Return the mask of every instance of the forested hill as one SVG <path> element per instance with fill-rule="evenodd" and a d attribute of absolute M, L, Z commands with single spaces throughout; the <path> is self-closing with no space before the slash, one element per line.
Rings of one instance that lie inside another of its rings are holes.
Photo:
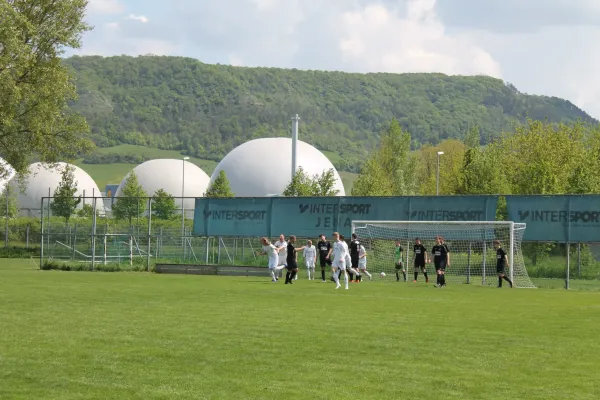
<path fill-rule="evenodd" d="M 414 149 L 425 143 L 434 144 L 446 138 L 461 138 L 471 125 L 479 125 L 484 143 L 515 121 L 529 117 L 553 122 L 582 120 L 596 123 L 591 117 L 568 101 L 557 98 L 520 94 L 515 87 L 500 80 L 483 76 L 468 77 L 437 74 L 358 74 L 210 65 L 188 58 L 147 56 L 141 57 L 120 56 L 107 58 L 93 57 L 74 57 L 65 60 L 77 77 L 79 100 L 73 107 L 85 115 L 92 129 L 94 139 L 99 146 L 110 146 L 122 143 L 139 144 L 157 148 L 181 150 L 192 156 L 219 160 L 233 147 L 252 138 L 289 135 L 290 117 L 297 113 L 301 116 L 301 139 L 312 143 L 320 149 L 339 153 L 343 160 L 337 163 L 342 169 L 353 170 L 357 159 L 362 159 L 369 149 L 377 144 L 379 131 L 394 117 L 412 134 Z"/>

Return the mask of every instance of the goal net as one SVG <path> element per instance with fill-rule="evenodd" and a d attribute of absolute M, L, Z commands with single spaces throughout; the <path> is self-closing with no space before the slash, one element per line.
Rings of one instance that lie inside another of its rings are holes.
<path fill-rule="evenodd" d="M 413 248 L 417 237 L 427 250 L 430 261 L 432 260 L 431 252 L 437 236 L 443 237 L 450 252 L 450 266 L 446 268 L 445 276 L 448 283 L 459 283 L 493 285 L 498 283 L 496 268 L 496 250 L 493 245 L 494 240 L 499 240 L 508 257 L 508 267 L 505 272 L 517 288 L 535 288 L 526 270 L 520 244 L 527 224 L 501 221 L 480 222 L 453 221 L 352 221 L 352 228 L 367 251 L 367 270 L 378 275 L 383 272 L 387 275 L 378 279 L 396 280 L 396 241 L 400 242 L 402 249 L 403 269 L 406 274 L 406 281 L 413 282 L 414 258 Z M 435 283 L 435 269 L 432 262 L 426 266 L 429 279 Z M 418 280 L 424 280 L 423 275 L 419 270 Z M 401 269 L 399 275 L 401 281 L 405 280 Z"/>

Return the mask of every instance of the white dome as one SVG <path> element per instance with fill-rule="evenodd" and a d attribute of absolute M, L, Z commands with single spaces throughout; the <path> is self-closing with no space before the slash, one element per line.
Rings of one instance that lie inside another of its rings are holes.
<path fill-rule="evenodd" d="M 0 159 L 0 194 L 2 194 L 5 189 L 7 183 L 15 176 L 15 172 L 11 165 L 9 165 L 6 161 L 1 158 Z"/>
<path fill-rule="evenodd" d="M 10 184 L 12 189 L 14 187 L 18 194 L 18 204 L 19 208 L 24 209 L 39 210 L 41 206 L 41 199 L 44 197 L 53 196 L 56 189 L 62 180 L 62 172 L 68 164 L 73 169 L 74 179 L 77 184 L 77 189 L 76 196 L 85 196 L 87 198 L 79 204 L 78 208 L 82 208 L 84 203 L 92 205 L 92 196 L 101 197 L 102 193 L 92 178 L 82 169 L 74 165 L 60 162 L 53 168 L 38 162 L 28 166 L 29 174 L 26 178 L 25 186 L 23 193 L 19 186 L 18 177 L 16 176 L 12 179 Z M 97 200 L 97 209 L 103 212 L 104 206 L 102 201 Z"/>
<path fill-rule="evenodd" d="M 232 192 L 238 197 L 261 197 L 269 195 L 281 195 L 291 180 L 292 162 L 292 138 L 262 138 L 247 142 L 235 148 L 224 157 L 212 174 L 211 183 L 215 180 L 221 170 L 224 170 L 230 183 Z M 327 157 L 316 148 L 305 142 L 298 141 L 297 156 L 297 166 L 302 168 L 310 176 L 321 174 L 329 169 L 333 169 L 336 182 L 335 187 L 338 191 L 338 196 L 344 196 L 345 192 L 342 180 L 332 164 Z"/>
<path fill-rule="evenodd" d="M 153 196 L 157 190 L 162 189 L 171 195 L 180 199 L 184 188 L 183 197 L 191 197 L 184 200 L 184 206 L 188 211 L 195 208 L 195 198 L 203 196 L 209 184 L 210 178 L 204 171 L 194 164 L 186 161 L 174 159 L 155 159 L 143 163 L 137 166 L 132 170 L 136 175 L 139 183 L 148 196 Z M 120 184 L 116 192 L 115 197 L 121 196 L 126 180 L 131 173 L 130 171 Z M 180 208 L 181 200 L 176 201 L 177 208 Z M 185 187 L 183 187 L 183 182 L 185 172 Z M 185 163 L 185 171 L 182 164 Z"/>

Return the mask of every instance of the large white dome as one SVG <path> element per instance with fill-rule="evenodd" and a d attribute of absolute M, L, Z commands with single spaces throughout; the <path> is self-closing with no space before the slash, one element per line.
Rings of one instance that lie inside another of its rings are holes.
<path fill-rule="evenodd" d="M 227 154 L 218 165 L 211 177 L 211 183 L 215 180 L 221 170 L 224 170 L 230 183 L 232 192 L 238 197 L 261 197 L 269 195 L 280 195 L 291 181 L 292 161 L 292 138 L 263 138 L 247 142 L 237 147 Z M 302 167 L 305 172 L 311 176 L 333 169 L 336 182 L 335 187 L 338 191 L 338 196 L 344 196 L 345 192 L 342 180 L 332 164 L 327 157 L 316 148 L 305 142 L 298 141 L 297 156 L 297 166 Z"/>
<path fill-rule="evenodd" d="M 10 183 L 11 187 L 18 191 L 18 204 L 19 208 L 27 210 L 39 210 L 41 206 L 41 199 L 44 197 L 53 196 L 62 179 L 62 172 L 68 164 L 73 170 L 74 177 L 77 184 L 77 189 L 76 196 L 85 196 L 87 198 L 79 204 L 78 208 L 82 208 L 84 203 L 92 205 L 92 196 L 101 197 L 102 193 L 92 178 L 82 169 L 74 165 L 61 162 L 52 168 L 47 165 L 40 163 L 31 164 L 28 168 L 30 174 L 26 177 L 24 191 L 19 185 L 18 176 L 15 176 Z M 104 206 L 102 201 L 97 201 L 97 209 L 103 212 Z"/>
<path fill-rule="evenodd" d="M 5 189 L 7 183 L 15 176 L 15 172 L 11 165 L 1 158 L 0 159 L 0 194 L 2 194 Z"/>
<path fill-rule="evenodd" d="M 162 189 L 174 197 L 181 198 L 183 189 L 183 197 L 191 197 L 184 200 L 184 206 L 188 211 L 195 208 L 195 198 L 203 196 L 209 184 L 210 178 L 204 171 L 194 164 L 186 161 L 174 159 L 155 159 L 143 163 L 137 166 L 131 171 L 127 175 L 122 181 L 117 189 L 115 197 L 121 196 L 126 180 L 133 171 L 137 177 L 139 183 L 148 196 L 153 196 L 157 190 Z M 181 200 L 179 199 L 176 203 L 177 207 L 180 208 Z M 185 170 L 182 164 L 185 163 Z"/>

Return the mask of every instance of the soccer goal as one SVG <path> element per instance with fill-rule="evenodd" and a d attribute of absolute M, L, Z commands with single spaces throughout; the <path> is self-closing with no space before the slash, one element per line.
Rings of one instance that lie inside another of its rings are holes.
<path fill-rule="evenodd" d="M 508 256 L 509 267 L 506 272 L 517 288 L 535 288 L 526 270 L 520 244 L 527 224 L 502 221 L 492 221 L 488 222 L 472 221 L 352 221 L 352 232 L 357 234 L 367 253 L 367 266 L 370 271 L 378 274 L 385 272 L 383 279 L 396 279 L 396 241 L 399 241 L 403 250 L 402 254 L 407 281 L 413 282 L 414 260 L 413 248 L 416 238 L 419 238 L 430 256 L 437 236 L 443 237 L 450 251 L 450 266 L 446 270 L 446 279 L 448 283 L 458 283 L 490 285 L 497 285 L 496 260 L 496 250 L 492 244 L 497 239 Z M 430 279 L 435 280 L 435 270 L 433 264 L 429 263 L 426 268 Z M 418 280 L 424 279 L 420 272 Z"/>

